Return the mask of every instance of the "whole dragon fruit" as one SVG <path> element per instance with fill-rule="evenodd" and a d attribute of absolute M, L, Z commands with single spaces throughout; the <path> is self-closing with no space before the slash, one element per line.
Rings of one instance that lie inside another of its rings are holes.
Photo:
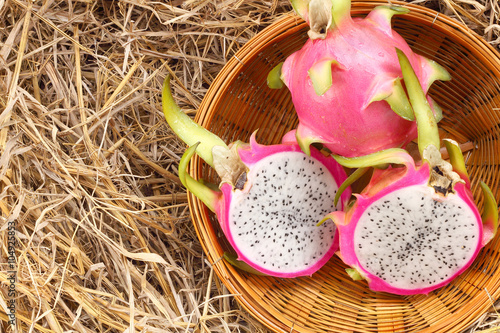
<path fill-rule="evenodd" d="M 238 141 L 228 146 L 218 137 L 194 122 L 180 110 L 172 98 L 168 77 L 163 87 L 163 110 L 167 121 L 176 134 L 189 146 L 179 163 L 179 176 L 184 186 L 205 203 L 207 207 L 216 213 L 223 232 L 237 254 L 237 260 L 231 260 L 231 255 L 226 256 L 229 262 L 245 270 L 280 277 L 291 277 L 311 275 L 326 263 L 338 248 L 338 238 L 335 225 L 331 222 L 318 228 L 317 223 L 328 212 L 337 208 L 332 202 L 339 185 L 347 178 L 343 169 L 332 157 L 327 157 L 317 150 L 312 150 L 310 156 L 303 153 L 295 140 L 295 135 L 285 135 L 282 144 L 265 146 L 257 143 L 253 134 L 249 144 Z M 192 178 L 186 171 L 187 164 L 196 151 L 204 161 L 215 169 L 221 179 L 220 190 Z M 337 207 L 341 209 L 350 196 L 349 189 L 342 197 L 342 202 Z"/>
<path fill-rule="evenodd" d="M 299 119 L 297 134 L 298 143 L 307 154 L 310 144 L 314 142 L 322 143 L 335 154 L 348 157 L 360 156 L 395 147 L 403 147 L 417 137 L 417 131 L 412 112 L 401 82 L 401 72 L 395 50 L 396 47 L 404 51 L 415 69 L 425 93 L 435 80 L 450 80 L 448 72 L 435 62 L 414 53 L 403 38 L 391 28 L 391 19 L 394 14 L 403 14 L 410 11 L 402 7 L 392 6 L 378 6 L 364 19 L 350 17 L 350 0 L 291 0 L 294 9 L 310 26 L 309 39 L 302 48 L 291 55 L 281 64 L 271 71 L 268 77 L 268 85 L 273 88 L 281 88 L 283 81 L 289 90 Z M 428 97 L 439 121 L 441 109 Z"/>
<path fill-rule="evenodd" d="M 418 166 L 405 150 L 394 148 L 363 157 L 353 158 L 336 157 L 338 161 L 345 166 L 358 168 L 391 163 L 402 164 L 403 167 L 390 166 L 385 169 L 375 169 L 369 185 L 360 193 L 356 195 L 356 201 L 344 212 L 334 212 L 327 217 L 334 220 L 338 228 L 340 240 L 340 256 L 345 263 L 352 267 L 348 272 L 355 279 L 365 278 L 372 290 L 401 294 L 425 294 L 445 285 L 470 266 L 480 250 L 496 233 L 498 222 L 498 209 L 493 195 L 485 184 L 481 183 L 485 199 L 485 209 L 481 218 L 473 199 L 463 157 L 457 143 L 451 140 L 445 140 L 451 164 L 443 160 L 439 151 L 440 140 L 436 123 L 417 78 L 403 52 L 398 51 L 405 82 L 418 125 L 418 147 L 423 160 Z"/>

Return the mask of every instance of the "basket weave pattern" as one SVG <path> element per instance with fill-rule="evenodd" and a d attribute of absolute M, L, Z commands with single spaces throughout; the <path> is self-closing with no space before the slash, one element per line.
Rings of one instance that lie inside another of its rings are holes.
<path fill-rule="evenodd" d="M 469 269 L 449 285 L 427 295 L 401 296 L 369 291 L 366 283 L 352 280 L 344 271 L 345 266 L 337 256 L 311 278 L 285 279 L 256 276 L 240 272 L 219 259 L 229 247 L 223 236 L 216 219 L 197 198 L 190 195 L 190 209 L 199 238 L 218 275 L 231 292 L 235 293 L 243 306 L 266 325 L 277 332 L 456 332 L 468 326 L 490 307 L 492 300 L 500 299 L 500 241 L 498 236 L 486 246 Z M 489 185 L 498 201 L 500 197 L 500 56 L 486 43 L 465 27 L 452 20 L 426 8 L 401 3 L 412 9 L 408 15 L 393 17 L 393 26 L 408 42 L 415 51 L 442 64 L 452 75 L 452 81 L 434 83 L 429 94 L 443 107 L 444 119 L 439 123 L 442 137 L 451 138 L 461 143 L 472 141 L 475 148 L 465 155 L 474 195 L 482 210 L 482 199 L 479 187 L 480 179 Z M 248 139 L 253 131 L 258 129 L 257 141 L 264 144 L 278 143 L 286 132 L 296 127 L 298 123 L 288 89 L 272 90 L 266 86 L 266 73 L 305 43 L 308 26 L 296 16 L 286 16 L 250 40 L 223 69 L 207 93 L 200 107 L 196 120 L 228 142 Z M 214 173 L 196 157 L 191 164 L 191 173 L 194 177 L 216 181 Z M 382 1 L 352 2 L 353 15 L 365 15 L 377 5 L 387 3 Z"/>

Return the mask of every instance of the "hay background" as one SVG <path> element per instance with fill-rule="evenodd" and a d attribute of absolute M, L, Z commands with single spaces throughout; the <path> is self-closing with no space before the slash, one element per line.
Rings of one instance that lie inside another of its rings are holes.
<path fill-rule="evenodd" d="M 0 226 L 0 332 L 11 332 L 8 322 L 8 221 L 16 221 L 17 293 L 17 324 L 21 332 L 268 332 L 245 312 L 214 274 L 205 258 L 189 217 L 186 194 L 177 177 L 177 165 L 184 148 L 168 128 L 161 112 L 160 87 L 167 73 L 174 75 L 173 90 L 179 105 L 192 116 L 211 83 L 226 61 L 254 35 L 291 10 L 288 0 L 257 1 L 229 0 L 224 1 L 196 0 L 166 2 L 143 0 L 110 1 L 106 0 L 40 1 L 0 0 L 0 208 L 2 215 Z M 497 0 L 421 0 L 413 2 L 436 10 L 460 20 L 497 47 L 500 43 L 500 7 Z M 492 332 L 500 330 L 500 318 L 492 299 L 492 309 L 467 332 Z"/>

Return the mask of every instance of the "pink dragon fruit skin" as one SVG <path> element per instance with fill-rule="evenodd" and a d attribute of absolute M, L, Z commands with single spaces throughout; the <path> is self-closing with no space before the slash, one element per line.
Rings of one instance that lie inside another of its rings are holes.
<path fill-rule="evenodd" d="M 291 93 L 293 102 L 299 119 L 297 134 L 298 139 L 305 152 L 311 142 L 321 142 L 335 154 L 348 157 L 360 156 L 393 147 L 403 147 L 417 137 L 417 129 L 400 83 L 401 73 L 395 50 L 396 47 L 404 51 L 416 71 L 426 93 L 434 80 L 449 80 L 448 72 L 434 62 L 414 53 L 403 38 L 391 28 L 391 15 L 409 12 L 403 8 L 381 6 L 376 8 L 364 19 L 349 17 L 350 0 L 313 0 L 311 1 L 292 1 L 296 12 L 304 18 L 311 27 L 310 38 L 301 49 L 288 57 L 281 67 L 281 78 Z M 330 22 L 321 23 L 315 16 L 333 10 L 334 15 Z M 318 25 L 324 29 L 326 24 L 326 33 L 318 32 Z"/>
<path fill-rule="evenodd" d="M 225 253 L 225 258 L 233 265 L 253 273 L 285 278 L 312 275 L 328 261 L 338 248 L 338 236 L 334 222 L 318 227 L 317 222 L 332 209 L 341 209 L 350 197 L 350 189 L 342 194 L 341 203 L 335 206 L 332 201 L 339 185 L 347 178 L 344 169 L 332 158 L 315 149 L 311 150 L 310 156 L 303 153 L 293 133 L 285 135 L 281 144 L 273 145 L 261 145 L 256 142 L 254 132 L 248 144 L 238 141 L 228 146 L 219 138 L 194 122 L 175 105 L 170 90 L 168 78 L 163 87 L 163 109 L 167 121 L 176 134 L 190 146 L 183 155 L 179 164 L 179 178 L 187 189 L 204 202 L 206 206 L 216 214 L 224 234 L 236 253 L 237 257 Z M 186 171 L 189 161 L 196 151 L 214 169 L 221 179 L 219 189 L 194 179 Z"/>
<path fill-rule="evenodd" d="M 343 165 L 349 167 L 363 167 L 396 163 L 404 167 L 390 166 L 386 169 L 375 169 L 370 182 L 345 211 L 332 213 L 327 217 L 334 220 L 338 228 L 340 248 L 339 255 L 346 264 L 352 267 L 346 271 L 355 279 L 367 279 L 370 289 L 402 295 L 426 294 L 447 284 L 470 266 L 483 246 L 493 238 L 498 227 L 498 208 L 491 190 L 481 182 L 485 200 L 484 212 L 480 214 L 474 202 L 463 156 L 457 143 L 452 140 L 445 140 L 451 164 L 443 160 L 439 152 L 439 136 L 434 118 L 417 78 L 403 52 L 398 52 L 408 92 L 418 123 L 418 145 L 423 160 L 417 167 L 409 153 L 401 149 L 394 148 L 357 158 L 335 158 Z"/>

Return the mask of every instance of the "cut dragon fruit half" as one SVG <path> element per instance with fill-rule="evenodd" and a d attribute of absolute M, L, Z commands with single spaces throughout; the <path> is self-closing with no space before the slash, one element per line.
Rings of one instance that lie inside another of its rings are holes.
<path fill-rule="evenodd" d="M 322 143 L 335 154 L 348 157 L 361 156 L 385 149 L 404 146 L 417 137 L 417 132 L 412 111 L 401 81 L 401 72 L 394 47 L 404 50 L 417 73 L 425 93 L 435 80 L 449 80 L 450 76 L 446 70 L 435 62 L 414 53 L 403 38 L 390 28 L 392 15 L 409 13 L 407 8 L 395 6 L 378 6 L 364 19 L 350 17 L 350 0 L 291 0 L 294 9 L 310 26 L 309 39 L 302 48 L 291 55 L 281 64 L 271 71 L 268 77 L 268 85 L 273 88 L 280 88 L 283 82 L 289 89 L 299 120 L 297 135 L 298 142 L 307 154 L 310 144 L 314 142 Z M 441 111 L 437 104 L 427 96 L 437 118 L 441 117 Z"/>
<path fill-rule="evenodd" d="M 267 275 L 279 277 L 294 277 L 311 275 L 326 263 L 339 247 L 335 224 L 331 221 L 323 226 L 316 226 L 322 217 L 332 210 L 341 209 L 350 196 L 349 188 L 342 196 L 341 202 L 337 206 L 333 203 L 337 188 L 346 178 L 343 168 L 332 158 L 312 148 L 310 156 L 303 153 L 292 134 L 285 135 L 282 144 L 265 146 L 257 143 L 253 133 L 249 143 L 236 142 L 228 146 L 217 136 L 195 123 L 173 102 L 168 77 L 163 87 L 163 110 L 168 123 L 177 135 L 190 146 L 184 154 L 179 165 L 179 177 L 186 188 L 199 198 L 217 215 L 221 228 L 237 255 L 237 260 L 231 260 L 232 256 L 227 255 L 228 261 L 248 271 L 256 270 Z M 221 179 L 219 190 L 195 180 L 186 172 L 187 164 L 195 152 L 210 165 L 214 168 Z"/>
<path fill-rule="evenodd" d="M 450 155 L 450 163 L 443 160 L 439 151 L 440 141 L 436 122 L 417 77 L 403 52 L 398 51 L 405 83 L 418 125 L 418 144 L 423 163 L 417 166 L 411 156 L 402 149 L 394 148 L 357 158 L 335 157 L 342 165 L 352 168 L 362 168 L 377 165 L 397 164 L 384 169 L 375 169 L 370 182 L 345 212 L 335 212 L 327 216 L 337 223 L 340 240 L 340 258 L 351 267 L 348 272 L 354 279 L 366 279 L 372 290 L 404 295 L 415 294 L 425 294 L 447 284 L 469 267 L 482 247 L 492 239 L 496 232 L 498 223 L 498 208 L 492 193 L 486 184 L 481 183 L 485 200 L 483 215 L 480 215 L 473 199 L 463 156 L 457 143 L 446 139 L 445 144 Z"/>

